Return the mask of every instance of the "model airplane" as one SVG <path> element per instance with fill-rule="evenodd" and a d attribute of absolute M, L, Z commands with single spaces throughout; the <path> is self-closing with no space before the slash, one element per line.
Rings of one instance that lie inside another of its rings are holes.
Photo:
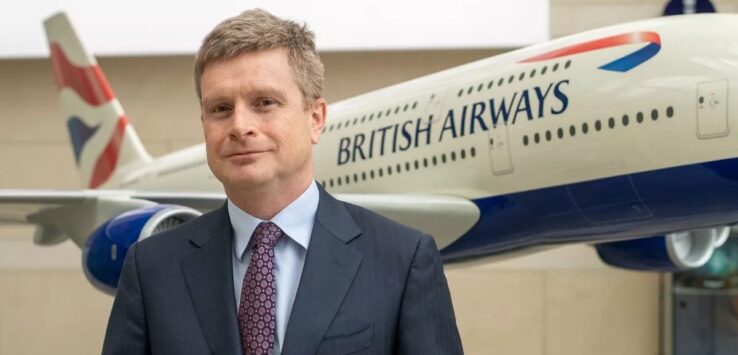
<path fill-rule="evenodd" d="M 482 60 L 339 102 L 330 106 L 328 124 L 315 151 L 317 181 L 336 197 L 368 208 L 432 234 L 447 261 L 531 251 L 567 243 L 594 243 L 602 259 L 613 266 L 645 270 L 674 270 L 699 267 L 725 242 L 738 218 L 738 136 L 729 129 L 738 123 L 738 15 L 695 15 L 648 20 L 591 31 Z M 89 190 L 67 191 L 0 190 L 0 221 L 36 224 L 35 242 L 45 246 L 70 239 L 83 249 L 83 266 L 90 281 L 104 291 L 114 291 L 126 251 L 136 241 L 177 225 L 223 203 L 222 187 L 207 168 L 203 144 L 154 159 L 146 152 L 94 58 L 85 52 L 65 15 L 57 14 L 45 22 L 56 80 L 82 182 Z"/>

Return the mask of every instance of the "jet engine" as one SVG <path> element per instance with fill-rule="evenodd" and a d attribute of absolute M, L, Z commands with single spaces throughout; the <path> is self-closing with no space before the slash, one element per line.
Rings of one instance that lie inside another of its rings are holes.
<path fill-rule="evenodd" d="M 706 264 L 713 254 L 714 250 L 723 245 L 730 235 L 731 227 L 727 226 L 715 227 L 670 233 L 663 235 L 645 238 L 597 244 L 596 248 L 601 260 L 612 266 L 634 270 L 657 271 L 664 271 L 669 272 L 696 268 Z"/>
<path fill-rule="evenodd" d="M 201 215 L 199 211 L 186 207 L 171 205 L 154 205 L 154 206 L 132 210 L 119 215 L 104 223 L 95 230 L 87 240 L 82 253 L 82 262 L 86 277 L 95 287 L 108 294 L 114 294 L 118 283 L 126 253 L 133 244 L 154 234 L 165 231 Z"/>

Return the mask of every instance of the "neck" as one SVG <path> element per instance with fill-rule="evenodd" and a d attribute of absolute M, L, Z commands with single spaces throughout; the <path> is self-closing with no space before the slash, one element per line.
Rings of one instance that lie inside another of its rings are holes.
<path fill-rule="evenodd" d="M 298 198 L 301 194 L 305 192 L 313 180 L 312 175 L 308 175 L 297 182 L 286 184 L 270 184 L 252 189 L 233 189 L 225 188 L 225 192 L 228 198 L 232 203 L 245 212 L 255 217 L 265 220 L 270 220 L 278 213 Z"/>

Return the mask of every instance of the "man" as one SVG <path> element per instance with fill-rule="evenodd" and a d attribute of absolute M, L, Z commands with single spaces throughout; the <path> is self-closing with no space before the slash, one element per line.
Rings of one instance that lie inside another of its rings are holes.
<path fill-rule="evenodd" d="M 128 253 L 111 314 L 103 350 L 104 354 L 397 354 L 462 354 L 449 292 L 437 248 L 430 237 L 361 208 L 336 200 L 313 180 L 312 145 L 317 143 L 325 124 L 327 103 L 321 96 L 324 69 L 316 52 L 312 34 L 307 28 L 256 9 L 222 22 L 206 37 L 195 61 L 195 84 L 201 101 L 202 121 L 209 167 L 223 184 L 228 200 L 224 206 L 177 228 L 139 242 Z"/>

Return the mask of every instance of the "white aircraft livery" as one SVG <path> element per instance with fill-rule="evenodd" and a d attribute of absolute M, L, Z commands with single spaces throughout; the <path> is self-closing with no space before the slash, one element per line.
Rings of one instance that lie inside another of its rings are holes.
<path fill-rule="evenodd" d="M 668 17 L 624 24 L 570 36 L 457 67 L 332 104 L 327 125 L 314 151 L 316 180 L 338 198 L 370 209 L 433 235 L 446 262 L 532 251 L 567 243 L 593 243 L 602 260 L 613 266 L 641 270 L 676 270 L 700 267 L 726 241 L 738 219 L 738 134 L 732 132 L 738 124 L 738 15 L 709 14 Z M 204 144 L 153 159 L 146 151 L 95 59 L 84 50 L 64 13 L 45 20 L 55 76 L 76 162 L 85 190 L 69 191 L 33 190 L 0 190 L 0 222 L 36 224 L 35 243 L 46 246 L 70 239 L 83 249 L 83 267 L 91 283 L 103 291 L 114 293 L 126 251 L 136 241 L 184 222 L 224 203 L 222 187 L 207 167 Z"/>

